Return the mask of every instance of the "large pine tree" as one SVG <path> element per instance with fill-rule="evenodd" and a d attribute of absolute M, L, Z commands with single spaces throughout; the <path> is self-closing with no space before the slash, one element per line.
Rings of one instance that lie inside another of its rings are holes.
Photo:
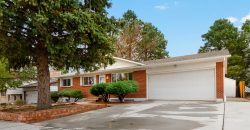
<path fill-rule="evenodd" d="M 229 20 L 225 19 L 220 19 L 215 21 L 208 31 L 208 32 L 202 35 L 203 41 L 205 41 L 205 44 L 199 50 L 200 54 L 202 52 L 216 51 L 217 50 L 228 49 L 231 55 L 232 55 L 228 60 L 228 69 L 227 76 L 231 78 L 236 79 L 237 81 L 246 79 L 245 78 L 245 73 L 244 52 L 243 50 L 248 47 L 248 45 L 246 41 L 246 38 L 243 32 L 238 30 Z"/>
<path fill-rule="evenodd" d="M 106 65 L 113 62 L 112 55 L 114 50 L 112 40 L 109 35 L 110 26 L 111 26 L 105 9 L 111 6 L 109 0 L 85 0 L 83 1 L 75 0 L 2 0 L 0 2 L 0 54 L 7 59 L 11 68 L 18 69 L 28 66 L 34 66 L 37 68 L 38 92 L 38 109 L 45 109 L 51 107 L 50 98 L 49 83 L 50 79 L 49 70 L 49 65 L 57 69 L 67 68 L 72 68 L 76 69 L 83 68 L 85 71 L 98 69 L 101 65 Z"/>

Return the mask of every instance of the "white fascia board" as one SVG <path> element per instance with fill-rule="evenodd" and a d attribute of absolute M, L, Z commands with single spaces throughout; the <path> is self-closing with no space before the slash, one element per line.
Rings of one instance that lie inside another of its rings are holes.
<path fill-rule="evenodd" d="M 58 78 L 56 79 L 63 78 L 67 78 L 68 77 L 69 78 L 75 75 L 78 75 L 75 73 L 69 73 L 71 74 L 66 74 L 54 77 L 52 78 Z"/>
<path fill-rule="evenodd" d="M 224 61 L 224 59 L 229 57 L 232 55 L 226 55 L 226 56 L 210 57 L 207 58 L 193 59 L 181 61 L 177 61 L 173 62 L 163 63 L 148 65 L 146 65 L 146 68 L 151 68 L 165 66 L 175 65 L 182 64 L 194 63 L 199 62 L 207 62 L 212 61 L 216 62 L 220 61 Z"/>
<path fill-rule="evenodd" d="M 121 71 L 128 71 L 141 70 L 146 69 L 145 66 L 136 66 L 132 67 L 129 67 L 119 68 L 107 70 L 93 71 L 95 72 L 82 73 L 78 75 L 75 76 L 82 76 L 85 75 L 83 76 L 92 75 L 96 75 L 94 74 L 100 75 L 108 73 L 115 73 Z"/>
<path fill-rule="evenodd" d="M 145 66 L 132 66 L 134 67 L 129 67 L 119 68 L 107 70 L 101 70 L 90 72 L 86 72 L 78 74 L 67 75 L 63 75 L 56 77 L 59 78 L 63 78 L 61 79 L 65 78 L 78 77 L 87 76 L 91 76 L 100 75 L 108 73 L 113 73 L 121 71 L 128 71 L 141 70 L 146 69 Z"/>

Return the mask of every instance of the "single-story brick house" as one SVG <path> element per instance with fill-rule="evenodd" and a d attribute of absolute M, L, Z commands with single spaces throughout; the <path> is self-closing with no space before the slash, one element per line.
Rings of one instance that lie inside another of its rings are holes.
<path fill-rule="evenodd" d="M 225 74 L 227 67 L 227 58 L 231 56 L 227 50 L 223 50 L 221 51 L 217 51 L 184 56 L 154 60 L 148 61 L 141 63 L 115 57 L 116 62 L 112 65 L 106 67 L 93 72 L 89 72 L 71 73 L 59 76 L 58 79 L 59 86 L 59 90 L 66 89 L 66 88 L 79 89 L 85 94 L 86 98 L 93 98 L 93 95 L 89 94 L 89 90 L 93 84 L 105 82 L 107 83 L 111 82 L 115 82 L 119 80 L 131 79 L 137 81 L 139 84 L 139 91 L 130 95 L 126 98 L 137 100 L 145 100 L 149 99 L 164 100 L 223 100 L 224 96 L 224 82 Z"/>

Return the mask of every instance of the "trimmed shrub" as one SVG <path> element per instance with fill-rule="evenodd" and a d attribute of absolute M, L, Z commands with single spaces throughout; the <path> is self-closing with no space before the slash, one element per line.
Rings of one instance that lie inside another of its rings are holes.
<path fill-rule="evenodd" d="M 113 83 L 111 83 L 108 87 L 107 85 L 106 91 L 107 93 L 112 94 L 117 96 L 120 102 L 124 102 L 124 98 L 130 93 L 133 93 L 138 91 L 138 83 L 134 81 L 130 80 L 128 81 L 120 81 Z"/>
<path fill-rule="evenodd" d="M 74 98 L 74 102 L 76 102 L 81 99 L 85 97 L 84 96 L 82 92 L 83 91 L 77 90 L 73 90 L 71 93 L 71 97 Z"/>
<path fill-rule="evenodd" d="M 107 83 L 99 83 L 101 84 L 96 84 L 91 87 L 90 92 L 91 94 L 97 96 L 97 97 L 101 96 L 102 97 L 102 101 L 107 102 L 109 101 L 109 95 L 106 91 L 106 89 L 109 84 Z"/>
<path fill-rule="evenodd" d="M 59 92 L 59 97 L 67 97 L 69 102 L 70 100 L 70 98 L 74 98 L 75 100 L 74 101 L 76 102 L 80 99 L 84 98 L 84 96 L 82 92 L 83 91 L 72 89 L 65 89 Z"/>
<path fill-rule="evenodd" d="M 57 102 L 59 98 L 59 92 L 55 91 L 56 92 L 51 92 L 51 93 L 50 96 L 51 94 L 51 99 L 55 102 Z"/>

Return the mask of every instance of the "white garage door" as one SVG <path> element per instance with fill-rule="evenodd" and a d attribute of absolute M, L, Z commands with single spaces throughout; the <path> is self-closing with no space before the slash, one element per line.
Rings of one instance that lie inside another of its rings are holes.
<path fill-rule="evenodd" d="M 215 90 L 215 73 L 214 69 L 208 69 L 206 70 L 198 70 L 192 71 L 178 72 L 159 74 L 149 74 L 148 77 L 148 98 L 151 99 L 172 100 L 212 100 L 216 99 Z"/>
<path fill-rule="evenodd" d="M 30 104 L 35 103 L 37 103 L 38 93 L 37 91 L 27 91 L 26 94 L 26 103 Z"/>

